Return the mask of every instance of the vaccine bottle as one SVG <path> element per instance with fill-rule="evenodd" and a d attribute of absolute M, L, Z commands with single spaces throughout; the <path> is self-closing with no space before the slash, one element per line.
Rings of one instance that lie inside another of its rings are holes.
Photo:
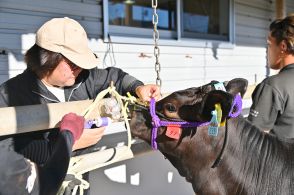
<path fill-rule="evenodd" d="M 84 128 L 96 128 L 110 125 L 112 122 L 110 118 L 108 117 L 98 117 L 98 118 L 93 120 L 89 120 L 85 122 Z"/>

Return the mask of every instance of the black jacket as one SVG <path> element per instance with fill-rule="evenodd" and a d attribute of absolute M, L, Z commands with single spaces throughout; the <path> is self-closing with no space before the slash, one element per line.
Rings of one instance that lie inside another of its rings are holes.
<path fill-rule="evenodd" d="M 83 70 L 78 77 L 75 84 L 71 87 L 67 87 L 64 89 L 65 93 L 65 97 L 66 101 L 74 101 L 81 100 L 94 99 L 99 92 L 109 87 L 112 80 L 119 94 L 126 95 L 127 91 L 134 95 L 136 87 L 144 84 L 120 69 L 112 67 L 105 69 L 100 69 L 96 68 L 89 70 Z M 22 74 L 10 79 L 4 83 L 0 87 L 0 107 L 29 105 L 50 103 L 59 102 L 59 101 L 45 86 L 38 78 L 34 73 L 26 69 Z"/>
<path fill-rule="evenodd" d="M 0 154 L 1 158 L 0 165 L 0 177 L 5 179 L 0 180 L 0 194 L 11 195 L 55 195 L 60 187 L 66 175 L 71 155 L 72 146 L 74 142 L 72 134 L 68 131 L 60 131 L 55 142 L 53 146 L 52 154 L 48 160 L 44 165 L 40 166 L 35 166 L 26 159 L 21 155 L 15 152 L 13 146 L 13 142 L 11 138 L 4 140 L 0 142 Z"/>
<path fill-rule="evenodd" d="M 100 69 L 96 68 L 89 70 L 83 70 L 78 77 L 75 84 L 73 86 L 64 88 L 66 101 L 72 101 L 94 99 L 99 92 L 109 87 L 112 80 L 119 94 L 124 95 L 128 92 L 135 96 L 135 90 L 138 86 L 143 85 L 143 83 L 118 68 L 111 67 L 106 69 Z M 34 73 L 27 69 L 21 74 L 7 81 L 0 86 L 0 107 L 29 105 L 59 102 L 59 101 L 46 87 L 38 78 Z M 28 133 L 14 136 L 15 150 L 38 164 L 43 164 L 50 156 L 52 146 L 50 140 L 56 139 L 56 131 L 51 130 L 50 133 L 45 131 Z M 7 138 L 7 136 L 3 136 L 0 140 Z"/>

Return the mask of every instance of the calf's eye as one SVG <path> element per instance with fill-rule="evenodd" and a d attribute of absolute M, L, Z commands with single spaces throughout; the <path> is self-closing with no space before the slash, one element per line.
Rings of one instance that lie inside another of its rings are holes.
<path fill-rule="evenodd" d="M 177 110 L 175 106 L 173 104 L 169 103 L 165 105 L 165 109 L 169 111 L 170 112 L 176 112 Z"/>

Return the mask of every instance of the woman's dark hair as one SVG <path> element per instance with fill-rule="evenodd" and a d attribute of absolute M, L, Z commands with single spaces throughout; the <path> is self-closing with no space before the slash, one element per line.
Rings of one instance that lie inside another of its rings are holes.
<path fill-rule="evenodd" d="M 27 65 L 28 69 L 35 73 L 39 78 L 41 78 L 47 75 L 52 73 L 52 72 L 57 66 L 64 58 L 62 54 L 50 51 L 42 48 L 35 44 L 26 52 L 25 57 L 25 61 Z"/>
<path fill-rule="evenodd" d="M 294 15 L 290 15 L 282 19 L 278 19 L 272 22 L 270 25 L 269 29 L 271 33 L 271 36 L 275 38 L 276 39 L 276 43 L 279 44 L 284 40 L 287 45 L 287 52 L 294 55 Z"/>

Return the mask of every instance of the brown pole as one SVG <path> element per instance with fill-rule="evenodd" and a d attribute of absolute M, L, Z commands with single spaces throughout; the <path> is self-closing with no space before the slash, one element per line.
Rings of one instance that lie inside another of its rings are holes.
<path fill-rule="evenodd" d="M 276 19 L 280 19 L 285 17 L 286 15 L 286 11 L 285 0 L 276 0 Z"/>

